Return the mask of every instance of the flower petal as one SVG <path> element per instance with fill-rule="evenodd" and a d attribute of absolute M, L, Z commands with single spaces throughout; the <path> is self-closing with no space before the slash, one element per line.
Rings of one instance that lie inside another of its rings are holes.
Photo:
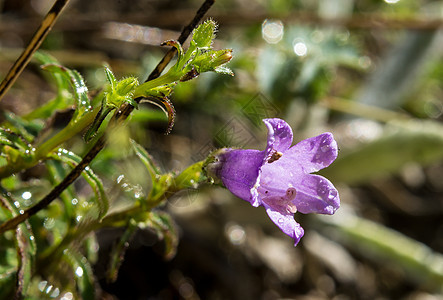
<path fill-rule="evenodd" d="M 259 172 L 264 160 L 265 152 L 256 150 L 227 149 L 226 152 L 218 156 L 219 160 L 218 164 L 219 168 L 215 171 L 218 178 L 220 178 L 223 183 L 233 194 L 242 199 L 248 201 L 255 206 L 259 206 L 258 199 L 258 195 L 255 188 L 253 189 L 257 182 L 259 176 Z"/>
<path fill-rule="evenodd" d="M 293 138 L 293 134 L 291 128 L 284 120 L 276 118 L 272 118 L 270 119 L 264 119 L 263 121 L 268 129 L 268 135 L 267 150 L 275 150 L 280 152 L 284 152 L 291 146 Z"/>
<path fill-rule="evenodd" d="M 337 158 L 338 152 L 337 144 L 331 133 L 323 133 L 323 134 L 310 138 L 304 140 L 298 143 L 285 152 L 283 156 L 290 161 L 298 162 L 296 163 L 302 167 L 303 173 L 307 174 L 308 173 L 316 172 L 328 166 Z"/>
<path fill-rule="evenodd" d="M 296 222 L 292 214 L 282 214 L 281 212 L 273 210 L 271 207 L 266 207 L 266 211 L 271 220 L 287 235 L 294 239 L 294 246 L 296 246 L 304 234 L 304 231 L 300 224 Z"/>
<path fill-rule="evenodd" d="M 306 174 L 299 183 L 296 184 L 296 196 L 293 202 L 299 211 L 306 214 L 309 213 L 332 214 L 340 207 L 340 201 L 338 192 L 331 182 L 322 176 Z"/>

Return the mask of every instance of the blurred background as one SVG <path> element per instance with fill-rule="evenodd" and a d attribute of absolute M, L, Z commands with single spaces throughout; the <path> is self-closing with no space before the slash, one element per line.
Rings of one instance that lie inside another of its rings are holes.
<path fill-rule="evenodd" d="M 442 299 L 443 266 L 443 43 L 441 27 L 443 23 L 443 1 L 411 0 L 358 1 L 352 0 L 218 0 L 207 15 L 220 23 L 215 49 L 232 48 L 235 56 L 230 65 L 236 76 L 204 74 L 195 80 L 178 84 L 171 99 L 178 113 L 172 134 L 164 135 L 168 120 L 159 109 L 145 103 L 135 112 L 125 131 L 145 147 L 165 171 L 179 170 L 206 157 L 211 150 L 225 146 L 265 149 L 266 130 L 260 119 L 274 116 L 286 120 L 294 129 L 294 142 L 328 131 L 333 133 L 340 147 L 339 159 L 321 173 L 333 182 L 340 192 L 342 206 L 334 216 L 295 215 L 306 231 L 298 247 L 274 225 L 262 208 L 254 208 L 222 188 L 206 186 L 183 192 L 169 199 L 165 209 L 172 214 L 179 228 L 179 244 L 176 256 L 168 261 L 162 257 L 163 245 L 150 230 L 139 230 L 130 244 L 116 282 L 105 281 L 104 272 L 109 260 L 109 249 L 121 236 L 122 230 L 108 229 L 97 232 L 98 255 L 94 268 L 102 298 L 115 299 Z M 104 62 L 108 63 L 119 78 L 133 74 L 144 81 L 167 50 L 158 46 L 162 41 L 176 38 L 183 27 L 191 20 L 202 1 L 116 0 L 72 0 L 41 47 L 64 65 L 80 71 L 92 92 L 105 83 Z M 48 0 L 0 0 L 0 73 L 3 77 L 29 40 L 53 2 Z M 146 193 L 149 189 L 148 175 L 136 158 L 127 157 L 121 138 L 113 137 L 109 146 L 94 162 L 93 168 L 108 181 L 107 186 L 126 184 L 125 193 Z M 0 110 L 23 115 L 52 98 L 56 92 L 36 64 L 31 64 L 0 103 Z M 113 197 L 114 208 L 118 208 L 120 193 Z"/>

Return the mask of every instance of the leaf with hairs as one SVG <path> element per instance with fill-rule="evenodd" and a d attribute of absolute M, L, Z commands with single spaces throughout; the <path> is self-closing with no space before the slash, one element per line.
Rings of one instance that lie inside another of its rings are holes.
<path fill-rule="evenodd" d="M 78 251 L 71 248 L 68 248 L 63 251 L 63 259 L 68 263 L 72 270 L 74 278 L 81 295 L 81 299 L 86 300 L 95 300 L 95 290 L 94 283 L 95 279 L 93 273 L 92 268 L 87 258 L 82 255 Z"/>
<path fill-rule="evenodd" d="M 49 71 L 53 73 L 57 73 L 63 75 L 65 79 L 69 80 L 76 102 L 76 110 L 74 114 L 73 119 L 75 120 L 86 112 L 89 112 L 91 109 L 91 104 L 88 95 L 88 89 L 86 85 L 82 76 L 76 70 L 72 70 L 60 65 L 56 64 L 47 64 L 42 66 L 42 68 Z"/>
<path fill-rule="evenodd" d="M 119 269 L 124 259 L 125 252 L 129 246 L 129 243 L 138 228 L 137 224 L 132 218 L 128 223 L 126 227 L 124 232 L 120 238 L 118 242 L 111 251 L 110 258 L 110 262 L 109 267 L 106 273 L 106 277 L 108 282 L 114 282 L 117 278 Z"/>
<path fill-rule="evenodd" d="M 101 219 L 105 216 L 109 208 L 109 202 L 102 183 L 101 179 L 94 173 L 90 167 L 87 167 L 83 170 L 82 175 L 94 191 L 96 197 L 99 214 L 98 218 Z M 62 161 L 66 163 L 72 167 L 74 167 L 81 162 L 81 158 L 74 153 L 65 149 L 59 148 L 58 152 L 51 155 L 53 159 Z"/>
<path fill-rule="evenodd" d="M 165 251 L 164 255 L 165 259 L 171 259 L 175 256 L 177 248 L 178 242 L 178 237 L 175 224 L 173 220 L 170 215 L 164 212 L 160 211 L 152 211 L 148 213 L 147 221 L 142 224 L 148 227 L 154 229 L 159 239 L 163 240 L 165 245 Z"/>

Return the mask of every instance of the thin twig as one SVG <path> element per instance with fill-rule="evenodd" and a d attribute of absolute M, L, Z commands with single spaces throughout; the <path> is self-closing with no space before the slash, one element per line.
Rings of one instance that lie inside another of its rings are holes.
<path fill-rule="evenodd" d="M 35 205 L 26 210 L 21 214 L 7 221 L 0 225 L 0 234 L 15 228 L 15 227 L 49 205 L 53 201 L 71 184 L 80 176 L 85 167 L 89 165 L 90 163 L 103 148 L 105 145 L 105 138 L 103 135 L 83 158 L 81 162 L 67 175 L 62 182 L 57 185 L 51 192 Z M 189 25 L 184 28 L 183 31 L 178 40 L 184 42 L 203 17 L 215 1 L 216 0 L 206 0 L 197 12 L 196 15 Z M 130 105 L 125 105 L 113 118 L 113 124 L 121 124 L 129 115 L 132 111 L 134 107 Z M 169 61 L 166 57 L 166 55 L 152 73 L 157 72 L 157 75 L 152 75 L 151 80 L 159 76 L 166 66 Z M 165 65 L 161 64 L 166 61 Z"/>
<path fill-rule="evenodd" d="M 39 27 L 32 38 L 28 45 L 24 50 L 20 56 L 11 68 L 6 76 L 3 80 L 0 85 L 0 101 L 6 93 L 16 80 L 29 62 L 32 56 L 35 52 L 40 46 L 43 41 L 52 28 L 63 9 L 70 0 L 57 0 L 42 21 Z"/>

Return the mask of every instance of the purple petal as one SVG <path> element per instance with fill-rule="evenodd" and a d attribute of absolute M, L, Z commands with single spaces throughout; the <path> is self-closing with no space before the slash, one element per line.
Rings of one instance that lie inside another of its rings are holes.
<path fill-rule="evenodd" d="M 283 214 L 278 211 L 276 211 L 269 207 L 266 207 L 267 214 L 274 223 L 287 235 L 294 239 L 294 246 L 296 246 L 304 234 L 304 230 L 295 220 L 293 214 Z"/>
<path fill-rule="evenodd" d="M 284 154 L 289 161 L 296 161 L 299 166 L 301 166 L 303 173 L 309 173 L 316 172 L 328 166 L 337 158 L 338 152 L 337 144 L 331 133 L 325 133 L 315 137 L 309 138 L 302 141 L 292 147 L 287 151 Z"/>
<path fill-rule="evenodd" d="M 268 129 L 268 133 L 267 150 L 275 150 L 280 152 L 284 152 L 292 145 L 293 135 L 291 127 L 283 120 L 276 118 L 272 119 L 264 119 L 263 121 Z"/>
<path fill-rule="evenodd" d="M 309 213 L 332 214 L 340 207 L 340 201 L 338 192 L 331 182 L 322 176 L 307 174 L 302 179 L 296 186 L 296 196 L 293 202 L 296 206 L 298 211 L 305 214 Z"/>
<path fill-rule="evenodd" d="M 216 171 L 216 175 L 220 178 L 223 183 L 233 194 L 242 199 L 248 201 L 254 206 L 258 206 L 258 195 L 256 189 L 252 189 L 255 185 L 258 179 L 260 167 L 262 166 L 264 160 L 265 152 L 256 150 L 245 150 L 235 149 L 237 150 L 228 149 L 226 152 L 219 156 L 219 162 L 220 168 Z"/>

